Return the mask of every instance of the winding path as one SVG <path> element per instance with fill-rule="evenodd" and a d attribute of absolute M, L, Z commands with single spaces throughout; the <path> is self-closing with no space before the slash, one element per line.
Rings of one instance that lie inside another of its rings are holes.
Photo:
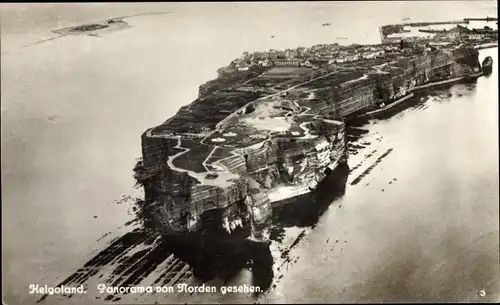
<path fill-rule="evenodd" d="M 177 137 L 178 144 L 174 148 L 182 149 L 184 150 L 168 158 L 167 164 L 171 169 L 182 173 L 186 173 L 197 180 L 201 183 L 205 185 L 211 185 L 223 187 L 233 184 L 228 180 L 234 179 L 238 179 L 239 175 L 234 174 L 228 171 L 220 172 L 217 174 L 219 175 L 217 179 L 206 179 L 207 172 L 201 173 L 197 173 L 193 171 L 177 167 L 173 163 L 174 160 L 181 155 L 187 153 L 191 149 L 182 147 L 181 144 L 182 144 L 181 137 Z"/>
<path fill-rule="evenodd" d="M 240 178 L 239 176 L 230 172 L 221 162 L 234 156 L 241 156 L 238 149 L 231 151 L 231 156 L 215 161 L 211 165 L 218 168 L 223 168 L 227 170 L 223 171 L 217 171 L 218 178 L 214 179 L 206 179 L 206 174 L 214 171 L 207 169 L 207 161 L 219 146 L 204 143 L 204 141 L 216 132 L 220 131 L 223 124 L 236 115 L 240 111 L 250 105 L 261 100 L 267 99 L 287 92 L 304 85 L 329 76 L 340 71 L 336 70 L 321 76 L 309 80 L 273 94 L 264 96 L 252 101 L 237 109 L 216 125 L 216 129 L 211 132 L 200 141 L 201 144 L 213 147 L 212 151 L 203 162 L 206 172 L 204 173 L 200 173 L 177 167 L 173 164 L 173 160 L 183 154 L 187 153 L 190 149 L 181 146 L 182 142 L 180 136 L 177 136 L 178 144 L 174 147 L 182 149 L 184 150 L 168 158 L 167 165 L 173 170 L 180 172 L 187 173 L 201 183 L 207 185 L 226 186 L 232 182 L 227 180 Z M 152 133 L 155 128 L 151 128 L 146 133 L 147 137 L 162 138 L 173 138 L 167 135 L 155 135 Z M 305 132 L 307 137 L 308 133 L 308 129 L 302 124 L 300 126 Z M 262 145 L 273 137 L 269 137 L 264 141 L 257 144 Z M 171 120 L 173 118 L 169 118 L 165 123 Z"/>
<path fill-rule="evenodd" d="M 239 108 L 217 124 L 216 126 L 216 130 L 212 132 L 212 133 L 220 129 L 222 125 L 223 124 L 236 115 L 240 110 L 244 109 L 251 104 L 252 104 L 261 100 L 270 98 L 287 92 L 292 90 L 296 88 L 320 79 L 327 77 L 331 75 L 339 72 L 341 70 L 337 70 L 326 74 L 302 83 L 296 85 L 281 91 L 266 96 L 260 97 L 260 98 L 250 102 Z"/>

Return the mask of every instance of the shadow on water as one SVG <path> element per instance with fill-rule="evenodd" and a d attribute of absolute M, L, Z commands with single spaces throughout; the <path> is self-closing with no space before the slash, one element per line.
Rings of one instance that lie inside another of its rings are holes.
<path fill-rule="evenodd" d="M 252 285 L 260 287 L 261 291 L 265 291 L 270 287 L 273 277 L 273 258 L 269 248 L 269 244 L 256 242 L 242 238 L 238 234 L 226 236 L 205 231 L 180 235 L 162 236 L 154 233 L 137 229 L 109 242 L 110 244 L 58 285 L 55 287 L 85 285 L 90 278 L 99 275 L 102 283 L 115 287 L 128 287 L 140 285 L 142 281 L 156 270 L 160 275 L 154 280 L 153 284 L 173 286 L 186 280 L 191 276 L 190 269 L 195 277 L 204 282 L 217 277 L 222 278 L 226 283 L 235 276 L 243 269 L 252 269 Z M 108 295 L 107 300 L 116 301 L 121 298 L 116 295 Z M 48 295 L 44 295 L 38 302 L 45 300 Z M 64 296 L 71 298 L 72 294 Z"/>
<path fill-rule="evenodd" d="M 160 274 L 153 281 L 153 285 L 174 285 L 188 280 L 192 275 L 203 282 L 216 278 L 223 279 L 225 284 L 236 276 L 242 269 L 250 269 L 252 274 L 252 285 L 260 287 L 261 292 L 268 290 L 272 283 L 274 275 L 273 269 L 274 259 L 270 250 L 270 243 L 256 242 L 245 238 L 249 233 L 247 229 L 241 229 L 230 234 L 223 230 L 210 228 L 197 232 L 164 236 L 141 227 L 114 239 L 102 250 L 58 285 L 56 287 L 85 285 L 91 277 L 97 277 L 110 286 L 128 287 L 140 285 L 143 280 L 154 272 Z M 275 227 L 305 226 L 314 227 L 323 213 L 327 210 L 331 203 L 344 194 L 349 170 L 348 164 L 341 164 L 320 184 L 315 192 L 291 199 L 283 206 L 273 210 Z M 136 214 L 141 217 L 144 203 L 138 199 Z M 104 300 L 115 301 L 121 300 L 119 295 L 108 295 Z M 44 301 L 48 295 L 44 295 L 38 302 Z M 65 296 L 71 298 L 71 294 Z"/>
<path fill-rule="evenodd" d="M 276 226 L 287 227 L 315 227 L 321 216 L 329 207 L 334 201 L 344 195 L 349 171 L 349 166 L 345 163 L 340 165 L 327 176 L 327 178 L 320 183 L 315 191 L 301 196 L 289 199 L 282 205 L 273 209 L 273 222 Z"/>
<path fill-rule="evenodd" d="M 273 277 L 273 258 L 270 251 L 269 244 L 257 242 L 242 238 L 236 234 L 230 234 L 225 233 L 214 234 L 213 232 L 204 231 L 179 235 L 173 235 L 164 237 L 169 246 L 169 250 L 192 267 L 194 276 L 204 282 L 215 278 L 216 277 L 223 279 L 225 284 L 239 273 L 243 269 L 250 269 L 252 273 L 252 285 L 260 287 L 261 291 L 265 291 L 270 287 Z"/>
<path fill-rule="evenodd" d="M 268 243 L 260 243 L 246 239 L 249 233 L 247 229 L 241 229 L 230 234 L 223 230 L 210 228 L 199 232 L 164 236 L 153 231 L 140 227 L 110 241 L 107 246 L 55 287 L 86 285 L 88 280 L 94 277 L 98 277 L 101 283 L 115 287 L 130 287 L 140 285 L 150 285 L 141 282 L 155 271 L 159 274 L 153 281 L 152 285 L 171 286 L 188 281 L 193 276 L 203 282 L 210 280 L 216 277 L 223 279 L 226 283 L 235 276 L 243 269 L 250 269 L 252 273 L 252 285 L 260 287 L 262 293 L 270 287 L 273 277 L 273 260 Z M 108 301 L 117 301 L 121 299 L 119 295 L 110 294 L 104 299 Z M 46 299 L 48 295 L 44 295 L 37 301 L 40 302 Z M 137 209 L 138 218 L 143 214 Z M 72 294 L 62 295 L 70 299 Z M 137 204 L 145 204 L 138 199 Z"/>
<path fill-rule="evenodd" d="M 273 267 L 274 260 L 269 247 L 269 243 L 260 243 L 246 239 L 249 233 L 246 229 L 229 234 L 222 230 L 209 229 L 194 233 L 164 236 L 147 229 L 143 226 L 114 239 L 101 251 L 64 280 L 56 287 L 84 285 L 92 277 L 97 276 L 110 285 L 124 287 L 138 285 L 156 270 L 159 274 L 152 284 L 167 285 L 175 285 L 188 279 L 191 275 L 205 283 L 216 277 L 223 279 L 226 283 L 244 269 L 250 269 L 252 273 L 252 285 L 260 287 L 262 292 L 269 289 L 274 278 Z M 282 205 L 273 209 L 273 229 L 271 233 L 271 240 L 280 240 L 286 227 L 315 227 L 321 217 L 334 201 L 344 195 L 350 169 L 347 164 L 341 164 L 327 176 L 314 192 L 286 200 Z M 349 146 L 369 132 L 366 128 L 370 121 L 365 118 L 353 118 L 346 121 Z M 403 107 L 426 103 L 424 96 L 448 98 L 452 95 L 451 90 L 443 88 L 420 92 Z M 137 219 L 127 225 L 141 221 L 147 227 L 146 211 L 149 205 L 138 199 L 135 210 Z M 459 87 L 455 87 L 455 94 L 459 95 L 466 94 L 475 87 L 475 83 L 466 83 Z M 105 300 L 118 301 L 120 297 L 109 295 Z M 300 242 L 301 234 L 292 245 Z M 395 107 L 397 111 L 401 111 L 400 107 Z M 46 294 L 39 301 L 46 299 Z M 112 272 L 105 271 L 110 267 Z"/>
<path fill-rule="evenodd" d="M 109 283 L 128 285 L 130 283 L 136 283 L 149 274 L 145 268 L 150 267 L 155 264 L 157 265 L 162 262 L 154 255 L 157 251 L 158 247 L 154 242 L 158 235 L 150 234 L 139 229 L 136 229 L 112 240 L 107 246 L 59 284 L 55 287 L 85 285 L 90 278 L 100 273 L 105 267 L 117 264 L 117 266 L 104 282 Z M 131 252 L 141 246 L 145 248 L 132 255 Z M 47 298 L 46 294 L 37 301 L 40 302 Z M 71 293 L 66 297 L 71 298 Z M 99 278 L 104 276 L 102 273 Z M 144 258 L 144 261 L 139 261 Z"/>

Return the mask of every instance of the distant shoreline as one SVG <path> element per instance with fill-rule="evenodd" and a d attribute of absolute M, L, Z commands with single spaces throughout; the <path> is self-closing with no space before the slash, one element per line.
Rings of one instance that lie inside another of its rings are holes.
<path fill-rule="evenodd" d="M 79 35 L 83 34 L 92 35 L 97 35 L 105 31 L 109 31 L 118 30 L 130 27 L 130 25 L 122 19 L 141 16 L 153 15 L 170 14 L 174 12 L 152 12 L 150 13 L 145 13 L 109 18 L 103 21 L 99 22 L 82 24 L 63 28 L 52 30 L 53 33 L 64 35 Z"/>

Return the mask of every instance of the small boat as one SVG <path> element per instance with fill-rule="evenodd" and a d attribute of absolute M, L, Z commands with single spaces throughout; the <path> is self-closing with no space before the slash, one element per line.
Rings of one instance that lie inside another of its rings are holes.
<path fill-rule="evenodd" d="M 493 60 L 491 56 L 488 56 L 483 60 L 482 65 L 482 70 L 485 75 L 488 75 L 492 73 L 493 64 Z"/>
<path fill-rule="evenodd" d="M 331 24 L 329 23 L 324 23 L 321 25 L 326 27 L 327 26 L 331 26 Z"/>
<path fill-rule="evenodd" d="M 270 37 L 272 38 L 276 37 L 274 36 L 274 35 Z"/>
<path fill-rule="evenodd" d="M 336 37 L 336 39 L 342 39 L 343 40 L 348 38 L 346 37 Z"/>
<path fill-rule="evenodd" d="M 405 21 L 410 20 L 410 18 L 406 17 L 401 20 Z"/>

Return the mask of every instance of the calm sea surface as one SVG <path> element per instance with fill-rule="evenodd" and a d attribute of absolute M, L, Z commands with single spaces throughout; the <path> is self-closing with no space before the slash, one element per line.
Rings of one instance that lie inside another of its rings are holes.
<path fill-rule="evenodd" d="M 141 193 L 133 188 L 132 168 L 141 153 L 140 136 L 144 130 L 165 120 L 197 97 L 198 85 L 216 76 L 215 71 L 243 52 L 312 45 L 319 43 L 379 43 L 378 25 L 399 22 L 404 18 L 421 21 L 446 20 L 473 17 L 496 16 L 496 1 L 447 2 L 403 2 L 183 4 L 1 5 L 1 122 L 3 298 L 7 304 L 31 304 L 38 298 L 28 294 L 28 284 L 55 285 L 85 263 L 105 242 L 129 229 L 122 224 L 133 218 L 130 203 L 115 204 L 123 196 Z M 496 49 L 481 50 L 480 57 L 493 56 L 495 64 L 493 75 L 479 79 L 476 84 L 459 84 L 417 97 L 412 106 L 386 120 L 372 121 L 362 128 L 370 131 L 355 142 L 363 146 L 349 161 L 352 172 L 349 177 L 345 195 L 334 202 L 291 253 L 294 259 L 272 291 L 261 298 L 260 302 L 363 301 L 445 301 L 500 300 L 498 286 L 499 267 L 498 142 L 498 58 Z M 69 36 L 24 48 L 19 47 L 53 36 L 49 30 L 69 25 L 143 12 L 168 12 L 174 14 L 145 16 L 127 19 L 132 28 L 98 37 Z M 382 154 L 391 149 L 390 153 L 357 184 L 350 183 Z M 219 296 L 193 296 L 190 301 L 237 301 L 233 295 Z M 79 295 L 70 300 L 75 303 L 104 302 Z M 483 288 L 487 295 L 481 299 L 476 295 Z M 109 232 L 109 236 L 97 242 L 98 237 Z"/>

